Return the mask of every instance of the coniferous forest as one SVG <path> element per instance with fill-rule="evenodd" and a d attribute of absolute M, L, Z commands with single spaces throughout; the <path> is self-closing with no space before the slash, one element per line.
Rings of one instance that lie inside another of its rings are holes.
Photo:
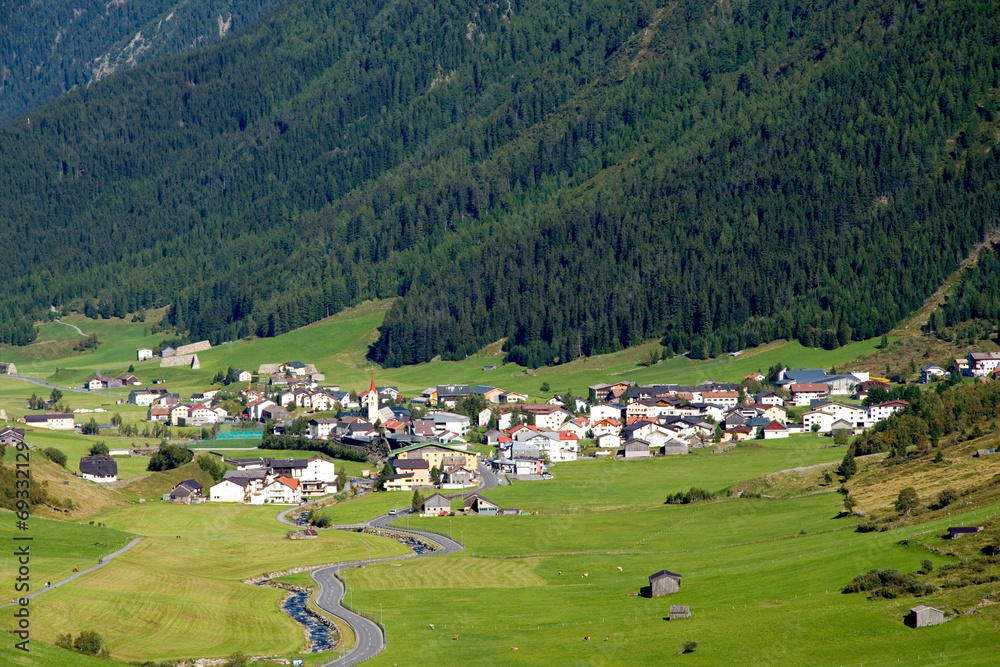
<path fill-rule="evenodd" d="M 521 2 L 290 0 L 270 16 L 207 47 L 149 62 L 70 93 L 0 129 L 0 237 L 7 239 L 8 278 L 0 287 L 0 341 L 24 344 L 34 336 L 30 323 L 50 306 L 93 300 L 105 316 L 170 304 L 169 321 L 197 340 L 277 335 L 365 299 L 398 296 L 369 355 L 388 366 L 462 356 L 505 336 L 510 359 L 531 366 L 556 363 L 658 337 L 670 352 L 705 357 L 784 337 L 830 348 L 883 333 L 920 304 L 997 222 L 1000 167 L 997 156 L 1000 19 L 992 3 L 780 0 L 744 2 Z"/>
<path fill-rule="evenodd" d="M 142 62 L 209 43 L 229 31 L 249 24 L 270 12 L 282 0 L 199 0 L 195 2 L 178 2 L 174 0 L 144 0 L 138 2 L 123 0 L 8 0 L 0 4 L 0 123 L 4 123 L 51 100 L 76 86 L 85 86 L 116 71 L 124 71 Z"/>

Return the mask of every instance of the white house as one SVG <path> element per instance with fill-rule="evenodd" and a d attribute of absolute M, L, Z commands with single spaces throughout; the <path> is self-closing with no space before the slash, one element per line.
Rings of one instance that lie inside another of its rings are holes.
<path fill-rule="evenodd" d="M 977 377 L 988 375 L 1000 366 L 1000 352 L 988 352 L 984 353 L 976 352 L 969 352 L 968 357 L 969 369 L 972 376 Z"/>
<path fill-rule="evenodd" d="M 592 422 L 611 418 L 618 420 L 622 420 L 622 409 L 621 405 L 603 404 L 591 406 L 590 411 L 590 417 Z"/>
<path fill-rule="evenodd" d="M 598 448 L 605 449 L 616 449 L 620 447 L 622 443 L 622 440 L 620 435 L 616 433 L 605 433 L 596 437 L 596 444 Z"/>
<path fill-rule="evenodd" d="M 774 421 L 763 427 L 762 430 L 763 438 L 767 439 L 784 438 L 789 437 L 789 429 L 784 424 Z"/>
<path fill-rule="evenodd" d="M 930 383 L 934 377 L 938 377 L 945 378 L 949 376 L 949 374 L 947 370 L 937 365 L 928 365 L 921 368 L 921 383 Z"/>
<path fill-rule="evenodd" d="M 813 430 L 814 425 L 816 432 L 825 433 L 830 432 L 833 423 L 839 420 L 837 416 L 830 412 L 819 409 L 807 412 L 802 415 L 803 426 L 808 430 Z"/>
<path fill-rule="evenodd" d="M 598 437 L 605 434 L 620 434 L 621 430 L 621 425 L 616 418 L 605 418 L 592 421 L 591 429 L 595 437 Z"/>
<path fill-rule="evenodd" d="M 888 418 L 893 414 L 906 408 L 910 404 L 906 401 L 900 400 L 894 400 L 869 406 L 868 413 L 869 419 L 873 422 L 877 422 L 882 421 Z"/>
<path fill-rule="evenodd" d="M 248 371 L 240 369 L 237 369 L 236 372 L 237 380 L 242 383 L 249 383 L 252 379 L 252 373 Z"/>
<path fill-rule="evenodd" d="M 214 485 L 210 489 L 210 500 L 213 502 L 221 502 L 244 503 L 246 495 L 248 480 L 244 479 L 226 479 Z"/>
<path fill-rule="evenodd" d="M 117 480 L 117 464 L 111 456 L 87 456 L 81 458 L 79 465 L 80 474 L 83 479 L 103 483 L 113 482 Z"/>
<path fill-rule="evenodd" d="M 137 351 L 137 360 L 141 362 L 149 359 L 153 358 L 154 354 L 152 349 L 146 348 L 138 348 Z"/>
<path fill-rule="evenodd" d="M 829 386 L 824 383 L 792 383 L 789 387 L 791 394 L 793 406 L 802 406 L 809 405 L 812 400 L 820 400 L 828 398 L 829 394 Z"/>
<path fill-rule="evenodd" d="M 336 480 L 336 470 L 334 462 L 320 456 L 314 456 L 308 459 L 308 465 L 304 473 L 302 478 L 306 480 L 333 482 Z"/>
<path fill-rule="evenodd" d="M 313 439 L 326 440 L 338 422 L 338 420 L 331 418 L 310 419 L 307 429 L 308 436 Z"/>
<path fill-rule="evenodd" d="M 721 390 L 717 391 L 702 391 L 701 402 L 720 406 L 726 408 L 731 408 L 736 406 L 739 402 L 739 393 L 736 391 L 730 391 Z"/>
<path fill-rule="evenodd" d="M 756 402 L 764 405 L 783 406 L 784 400 L 781 396 L 774 392 L 769 390 L 765 390 L 757 394 L 755 398 Z"/>
<path fill-rule="evenodd" d="M 297 479 L 290 479 L 286 477 L 279 477 L 263 488 L 264 503 L 287 504 L 299 504 L 301 501 L 301 494 L 300 481 Z"/>

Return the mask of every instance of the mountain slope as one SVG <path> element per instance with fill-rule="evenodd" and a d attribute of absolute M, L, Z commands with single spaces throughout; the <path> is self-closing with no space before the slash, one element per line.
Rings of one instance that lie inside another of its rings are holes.
<path fill-rule="evenodd" d="M 6 3 L 0 4 L 0 124 L 7 122 L 76 86 L 87 85 L 117 71 L 126 70 L 143 61 L 206 44 L 261 17 L 278 4 L 280 0 L 129 0 L 76 0 L 70 3 L 59 0 L 36 0 L 32 2 Z"/>
<path fill-rule="evenodd" d="M 108 315 L 172 302 L 171 321 L 196 336 L 218 341 L 249 334 L 275 335 L 366 298 L 401 295 L 370 354 L 390 365 L 465 354 L 506 336 L 513 360 L 534 366 L 607 351 L 664 333 L 667 347 L 701 357 L 785 336 L 828 348 L 884 332 L 922 301 L 982 236 L 998 202 L 993 114 L 996 108 L 996 8 L 945 1 L 900 7 L 888 1 L 780 3 L 512 3 L 506 7 L 455 0 L 431 6 L 393 0 L 377 3 L 295 0 L 245 32 L 185 56 L 166 58 L 70 95 L 0 135 L 0 234 L 21 240 L 13 279 L 0 290 L 0 340 L 25 342 L 25 322 L 48 303 L 69 304 L 97 296 Z"/>

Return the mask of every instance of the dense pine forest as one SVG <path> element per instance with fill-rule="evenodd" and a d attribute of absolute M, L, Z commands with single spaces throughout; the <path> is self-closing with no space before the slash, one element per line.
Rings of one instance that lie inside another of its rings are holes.
<path fill-rule="evenodd" d="M 668 351 L 704 357 L 786 336 L 827 348 L 883 333 L 920 304 L 996 222 L 1000 169 L 996 153 L 1000 22 L 991 3 L 855 1 L 674 2 L 443 2 L 291 0 L 269 17 L 208 47 L 151 62 L 61 98 L 0 131 L 0 234 L 13 242 L 8 279 L 0 288 L 0 340 L 23 345 L 32 337 L 30 322 L 49 307 L 93 300 L 106 316 L 172 303 L 170 322 L 193 337 L 216 341 L 282 333 L 367 298 L 399 296 L 370 354 L 389 366 L 464 355 L 505 336 L 510 358 L 528 365 L 552 364 L 661 336 Z"/>
<path fill-rule="evenodd" d="M 199 0 L 192 2 L 173 0 L 72 0 L 16 0 L 0 3 L 0 123 L 4 123 L 51 100 L 76 86 L 84 86 L 112 72 L 126 70 L 143 61 L 210 43 L 228 31 L 248 25 L 271 11 L 282 0 Z"/>

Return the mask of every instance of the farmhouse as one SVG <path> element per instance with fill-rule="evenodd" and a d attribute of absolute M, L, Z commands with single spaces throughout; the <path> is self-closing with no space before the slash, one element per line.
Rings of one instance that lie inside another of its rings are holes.
<path fill-rule="evenodd" d="M 968 365 L 970 373 L 973 377 L 981 377 L 989 375 L 990 373 L 1000 367 L 1000 352 L 988 352 L 984 353 L 976 352 L 970 352 L 968 355 Z"/>
<path fill-rule="evenodd" d="M 24 419 L 27 425 L 53 430 L 73 430 L 75 426 L 73 414 L 57 413 L 49 413 L 44 415 L 26 415 Z"/>
<path fill-rule="evenodd" d="M 941 624 L 945 621 L 943 612 L 939 609 L 923 605 L 919 605 L 910 609 L 905 621 L 906 625 L 913 628 L 917 628 Z"/>
<path fill-rule="evenodd" d="M 80 473 L 82 478 L 93 481 L 103 483 L 113 482 L 117 480 L 117 464 L 111 456 L 89 456 L 87 457 L 82 457 L 79 464 Z"/>
<path fill-rule="evenodd" d="M 464 506 L 466 510 L 471 510 L 480 515 L 498 515 L 499 506 L 477 493 L 472 493 L 464 499 Z"/>
<path fill-rule="evenodd" d="M 210 498 L 212 502 L 224 502 L 243 503 L 247 494 L 247 490 L 250 480 L 246 478 L 228 478 L 210 488 Z"/>
<path fill-rule="evenodd" d="M 152 349 L 146 348 L 138 348 L 137 351 L 137 360 L 141 362 L 149 359 L 153 358 L 154 354 Z"/>
<path fill-rule="evenodd" d="M 203 486 L 194 479 L 189 479 L 181 482 L 171 491 L 164 495 L 164 501 L 182 504 L 188 504 L 204 500 L 202 494 Z"/>
<path fill-rule="evenodd" d="M 7 427 L 0 431 L 0 445 L 9 446 L 24 443 L 25 439 L 24 438 L 25 431 L 22 429 L 16 429 L 12 427 Z"/>
<path fill-rule="evenodd" d="M 451 501 L 438 493 L 434 493 L 423 501 L 423 514 L 430 515 L 440 516 L 450 513 L 451 507 Z"/>
<path fill-rule="evenodd" d="M 679 591 L 682 575 L 671 572 L 667 570 L 666 569 L 649 576 L 651 597 L 657 597 Z"/>

